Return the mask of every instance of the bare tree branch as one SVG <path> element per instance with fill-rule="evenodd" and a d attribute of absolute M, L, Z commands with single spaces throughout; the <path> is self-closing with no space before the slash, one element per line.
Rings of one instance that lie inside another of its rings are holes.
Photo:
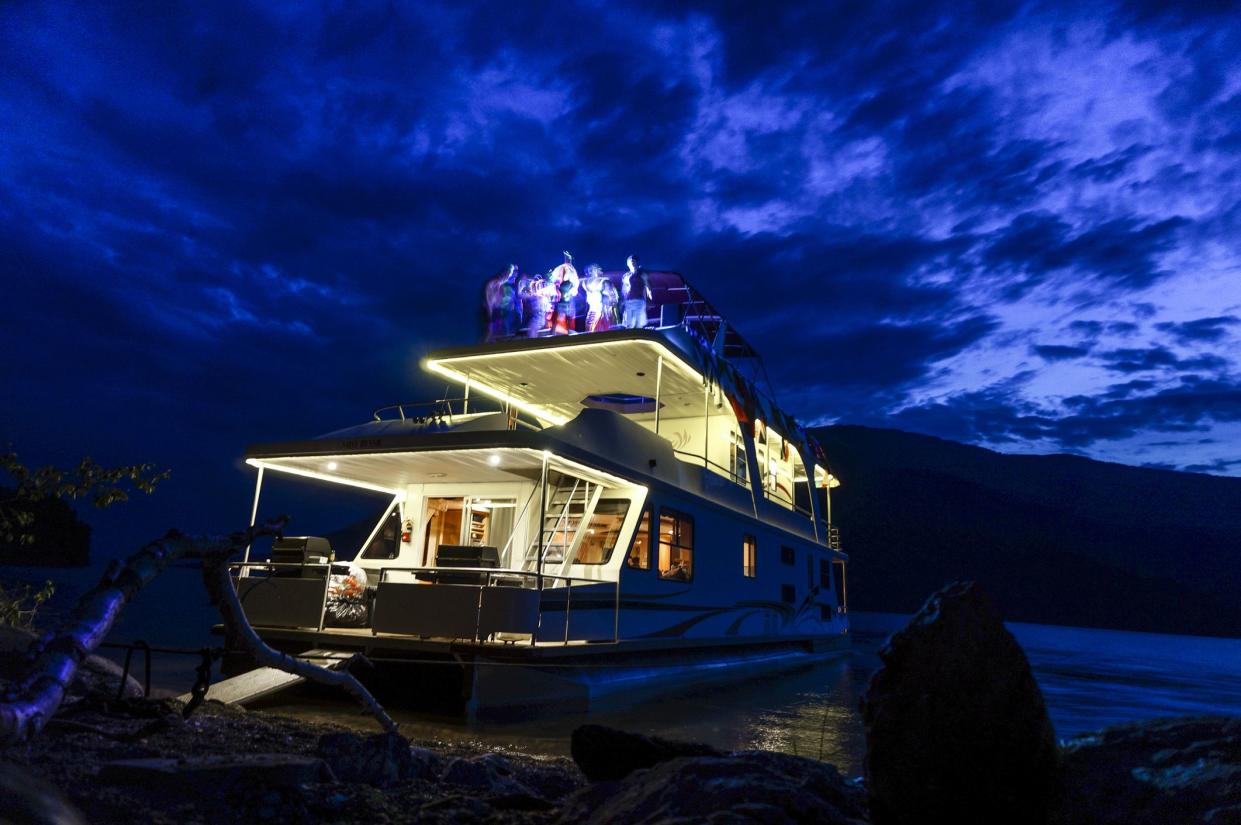
<path fill-rule="evenodd" d="M 25 741 L 38 734 L 59 707 L 81 664 L 107 636 L 124 607 L 135 593 L 156 577 L 173 561 L 196 549 L 196 545 L 174 531 L 160 540 L 149 543 L 122 564 L 117 562 L 110 565 L 98 584 L 83 596 L 60 630 L 40 640 L 32 651 L 34 658 L 24 677 L 13 682 L 0 700 L 0 742 Z"/>
<path fill-rule="evenodd" d="M 368 690 L 348 670 L 356 662 L 371 664 L 361 653 L 356 654 L 344 663 L 339 671 L 332 671 L 273 649 L 259 637 L 247 620 L 227 567 L 227 558 L 204 559 L 204 578 L 212 602 L 223 615 L 229 637 L 241 642 L 258 664 L 291 673 L 321 684 L 342 688 L 351 694 L 388 732 L 398 733 L 398 726 Z"/>

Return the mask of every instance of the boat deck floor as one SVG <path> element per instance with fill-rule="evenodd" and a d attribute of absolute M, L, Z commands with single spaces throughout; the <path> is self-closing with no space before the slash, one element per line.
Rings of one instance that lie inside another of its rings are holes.
<path fill-rule="evenodd" d="M 480 641 L 374 633 L 369 628 L 328 628 L 323 630 L 291 628 L 255 627 L 256 631 L 266 640 L 305 644 L 320 648 L 413 653 L 434 653 L 519 659 L 523 660 L 589 656 L 610 656 L 676 650 L 728 649 L 779 646 L 803 646 L 816 652 L 849 648 L 849 634 L 817 635 L 778 635 L 716 638 L 648 639 L 541 641 L 531 644 L 530 640 L 500 641 Z"/>

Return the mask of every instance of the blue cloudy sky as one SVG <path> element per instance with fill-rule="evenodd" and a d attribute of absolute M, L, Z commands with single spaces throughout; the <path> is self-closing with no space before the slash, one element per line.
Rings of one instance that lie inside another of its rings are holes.
<path fill-rule="evenodd" d="M 236 459 L 245 443 L 323 432 L 367 417 L 372 407 L 441 390 L 417 377 L 416 360 L 431 347 L 473 342 L 480 280 L 513 259 L 534 270 L 556 264 L 562 247 L 615 267 L 633 250 L 650 266 L 683 270 L 765 355 L 782 403 L 808 423 L 854 422 L 920 431 L 1013 452 L 1069 451 L 1120 462 L 1241 475 L 1241 18 L 1235 5 L 871 3 L 581 3 L 572 8 L 531 3 L 335 3 L 315 11 L 273 4 L 18 2 L 0 5 L 0 267 L 4 288 L 1 430 L 25 454 L 153 460 L 176 471 L 165 505 L 184 518 L 205 495 L 245 510 L 247 480 Z"/>

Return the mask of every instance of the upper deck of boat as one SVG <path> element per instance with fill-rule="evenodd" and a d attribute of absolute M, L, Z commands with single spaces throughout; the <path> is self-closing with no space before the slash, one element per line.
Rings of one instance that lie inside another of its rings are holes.
<path fill-rule="evenodd" d="M 429 477 L 449 481 L 510 481 L 536 478 L 543 455 L 550 453 L 574 475 L 603 485 L 622 477 L 635 483 L 661 482 L 810 536 L 835 548 L 827 489 L 838 485 L 818 444 L 758 386 L 754 376 L 765 374 L 755 350 L 675 272 L 652 272 L 654 318 L 645 327 L 559 334 L 547 329 L 434 352 L 422 360 L 424 370 L 462 386 L 461 397 L 378 408 L 369 421 L 307 440 L 253 445 L 245 452 L 250 465 L 387 492 Z M 503 466 L 496 466 L 497 454 L 486 450 L 505 450 Z"/>

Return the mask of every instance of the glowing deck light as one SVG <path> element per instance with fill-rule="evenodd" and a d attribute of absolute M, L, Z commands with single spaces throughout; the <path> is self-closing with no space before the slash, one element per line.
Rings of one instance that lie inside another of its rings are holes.
<path fill-rule="evenodd" d="M 499 466 L 501 462 L 501 458 L 499 454 L 493 453 L 488 458 L 488 464 L 491 466 Z"/>
<path fill-rule="evenodd" d="M 326 468 L 329 471 L 336 471 L 339 466 L 337 462 L 333 461 L 327 463 Z"/>

